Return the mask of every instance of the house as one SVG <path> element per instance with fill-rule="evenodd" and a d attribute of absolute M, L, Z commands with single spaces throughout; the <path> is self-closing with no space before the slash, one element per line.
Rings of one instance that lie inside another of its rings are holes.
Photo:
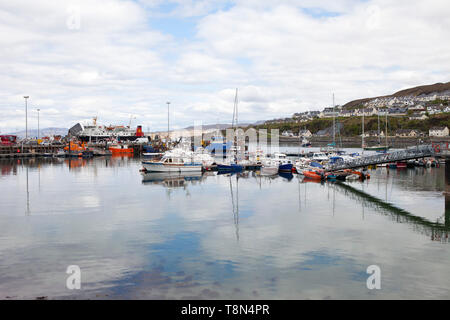
<path fill-rule="evenodd" d="M 364 137 L 384 137 L 384 132 L 382 131 L 378 132 L 377 130 L 372 130 L 365 132 Z"/>
<path fill-rule="evenodd" d="M 428 114 L 432 115 L 437 114 L 439 114 L 443 112 L 443 108 L 442 108 L 435 106 L 428 106 L 427 109 Z"/>
<path fill-rule="evenodd" d="M 355 110 L 344 110 L 340 112 L 340 116 L 343 117 L 349 117 L 354 116 L 355 112 Z"/>
<path fill-rule="evenodd" d="M 420 131 L 412 129 L 400 129 L 396 131 L 395 136 L 398 137 L 417 137 L 421 136 L 421 135 Z"/>
<path fill-rule="evenodd" d="M 360 109 L 356 110 L 356 115 L 359 116 L 370 116 L 377 115 L 377 109 L 375 108 L 362 108 L 364 109 Z"/>
<path fill-rule="evenodd" d="M 321 112 L 319 111 L 310 111 L 309 114 L 312 118 L 316 118 L 320 116 Z"/>
<path fill-rule="evenodd" d="M 301 130 L 299 131 L 299 135 L 300 137 L 304 137 L 308 138 L 312 136 L 312 134 L 309 130 L 305 129 L 306 130 Z"/>
<path fill-rule="evenodd" d="M 410 110 L 413 111 L 417 112 L 424 111 L 425 111 L 425 107 L 423 105 L 419 104 L 418 104 L 416 105 L 415 105 L 407 107 L 407 110 L 410 111 Z"/>
<path fill-rule="evenodd" d="M 424 120 L 428 119 L 428 116 L 425 114 L 417 113 L 415 113 L 409 116 L 409 120 Z"/>
<path fill-rule="evenodd" d="M 282 136 L 287 137 L 294 137 L 294 133 L 290 130 L 287 130 L 282 132 Z"/>
<path fill-rule="evenodd" d="M 327 118 L 335 116 L 335 117 L 338 116 L 338 112 L 336 112 L 334 108 L 330 107 L 329 108 L 325 108 L 322 112 L 322 117 Z"/>
<path fill-rule="evenodd" d="M 389 108 L 388 114 L 391 116 L 403 116 L 407 114 L 407 108 L 399 107 L 392 107 L 394 108 Z"/>
<path fill-rule="evenodd" d="M 442 137 L 447 136 L 449 135 L 449 131 L 448 127 L 434 127 L 429 130 L 429 136 Z"/>

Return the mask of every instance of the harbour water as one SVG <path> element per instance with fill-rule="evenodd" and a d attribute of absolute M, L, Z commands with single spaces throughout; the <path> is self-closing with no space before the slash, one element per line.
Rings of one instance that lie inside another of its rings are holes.
<path fill-rule="evenodd" d="M 294 175 L 263 177 L 253 172 L 236 175 L 219 175 L 212 173 L 182 177 L 139 173 L 141 159 L 124 157 L 90 159 L 55 159 L 1 160 L 0 165 L 0 299 L 34 299 L 38 297 L 68 299 L 323 299 L 421 299 L 450 298 L 450 279 L 447 275 L 450 257 L 445 216 L 445 168 L 418 168 L 397 170 L 382 168 L 370 171 L 371 180 L 338 184 L 306 182 Z M 66 286 L 68 265 L 78 265 L 81 270 L 81 290 L 69 290 Z M 378 265 L 381 271 L 381 290 L 369 290 L 366 285 L 369 265 Z"/>

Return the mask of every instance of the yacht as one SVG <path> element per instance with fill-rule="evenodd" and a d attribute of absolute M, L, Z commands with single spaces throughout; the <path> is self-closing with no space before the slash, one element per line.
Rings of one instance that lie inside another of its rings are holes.
<path fill-rule="evenodd" d="M 185 156 L 181 155 L 171 154 L 170 153 L 164 155 L 161 160 L 151 161 L 142 161 L 142 164 L 145 170 L 149 172 L 202 172 L 202 164 L 198 162 L 194 162 L 193 158 L 189 158 Z"/>

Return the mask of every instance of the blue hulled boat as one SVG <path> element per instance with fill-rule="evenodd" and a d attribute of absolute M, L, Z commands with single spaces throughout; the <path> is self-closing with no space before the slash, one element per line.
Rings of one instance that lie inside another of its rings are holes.
<path fill-rule="evenodd" d="M 217 170 L 220 172 L 239 172 L 243 171 L 243 166 L 238 164 L 232 163 L 230 164 L 218 164 L 217 166 Z"/>
<path fill-rule="evenodd" d="M 293 164 L 291 163 L 287 163 L 283 164 L 280 164 L 279 167 L 279 172 L 291 173 L 292 172 Z"/>

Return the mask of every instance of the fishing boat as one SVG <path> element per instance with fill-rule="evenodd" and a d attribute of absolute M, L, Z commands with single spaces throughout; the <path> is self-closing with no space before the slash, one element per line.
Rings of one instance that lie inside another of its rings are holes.
<path fill-rule="evenodd" d="M 145 170 L 149 172 L 202 172 L 202 164 L 194 162 L 190 159 L 184 158 L 180 156 L 172 155 L 165 155 L 158 161 L 142 161 L 142 164 Z"/>
<path fill-rule="evenodd" d="M 117 144 L 118 145 L 113 145 L 109 147 L 109 149 L 112 153 L 113 154 L 133 153 L 134 152 L 133 148 L 132 148 L 127 145 Z"/>
<path fill-rule="evenodd" d="M 329 159 L 327 155 L 323 152 L 315 152 L 317 153 L 313 153 L 312 158 L 312 160 L 319 162 L 328 161 Z"/>
<path fill-rule="evenodd" d="M 273 162 L 278 163 L 279 166 L 278 167 L 279 172 L 292 172 L 293 166 L 293 164 L 291 160 L 287 158 L 286 154 L 280 153 L 275 153 L 272 159 Z"/>
<path fill-rule="evenodd" d="M 264 175 L 274 175 L 278 174 L 279 170 L 279 164 L 275 162 L 270 160 L 265 160 L 261 168 L 261 174 Z"/>

